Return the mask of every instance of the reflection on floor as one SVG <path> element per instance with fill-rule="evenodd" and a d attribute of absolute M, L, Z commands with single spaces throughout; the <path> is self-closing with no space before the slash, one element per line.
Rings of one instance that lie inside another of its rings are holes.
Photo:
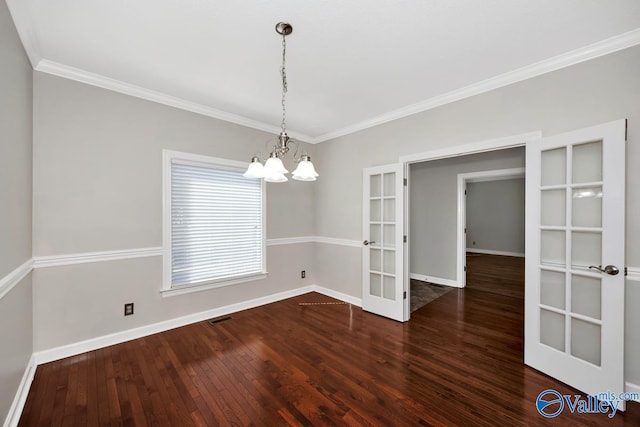
<path fill-rule="evenodd" d="M 492 293 L 505 296 L 524 299 L 524 257 L 503 256 L 473 253 L 467 253 L 467 267 L 466 288 Z"/>
<path fill-rule="evenodd" d="M 453 289 L 452 287 L 438 285 L 422 281 L 411 279 L 410 283 L 411 287 L 410 292 L 410 310 L 413 312 L 422 307 Z"/>

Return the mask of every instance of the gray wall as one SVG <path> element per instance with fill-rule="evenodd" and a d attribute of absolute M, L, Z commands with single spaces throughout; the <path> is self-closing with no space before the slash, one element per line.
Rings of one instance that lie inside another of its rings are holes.
<path fill-rule="evenodd" d="M 31 258 L 32 142 L 32 70 L 21 44 L 5 2 L 1 1 L 0 7 L 0 281 Z M 17 390 L 32 352 L 32 300 L 31 275 L 25 278 L 0 300 L 0 422 L 4 421 Z"/>
<path fill-rule="evenodd" d="M 316 157 L 321 164 L 332 164 L 331 174 L 325 174 L 317 187 L 317 235 L 362 241 L 362 168 L 397 162 L 400 156 L 425 152 L 442 148 L 539 130 L 547 136 L 623 118 L 629 118 L 627 151 L 626 246 L 627 266 L 640 268 L 640 195 L 640 168 L 636 167 L 640 161 L 640 45 L 501 88 L 320 144 Z M 640 334 L 634 333 L 637 329 L 637 321 L 629 311 L 626 318 L 626 371 L 628 380 L 640 385 Z M 351 268 L 330 277 L 322 285 L 357 297 L 361 297 L 361 268 Z M 361 265 L 361 248 L 344 246 L 339 252 L 324 248 L 321 255 L 324 265 L 339 266 L 347 262 Z M 628 281 L 627 301 L 630 307 L 640 306 L 639 282 Z"/>
<path fill-rule="evenodd" d="M 265 142 L 273 135 L 57 77 L 36 72 L 34 76 L 34 184 L 33 250 L 35 257 L 42 256 L 152 247 L 162 246 L 162 149 L 169 149 L 247 162 L 255 152 L 265 151 Z M 314 283 L 314 264 L 313 243 L 267 247 L 269 278 L 239 285 L 166 298 L 161 297 L 161 257 L 155 257 L 41 268 L 34 271 L 34 343 L 36 351 L 47 349 L 260 297 Z M 290 181 L 284 184 L 267 184 L 267 238 L 314 235 L 315 183 Z M 135 315 L 123 318 L 123 304 L 131 301 L 137 304 Z M 315 146 L 305 146 L 312 157 L 315 153 Z M 309 274 L 305 280 L 299 278 L 303 268 Z"/>
<path fill-rule="evenodd" d="M 524 167 L 525 163 L 524 147 L 419 163 L 410 165 L 410 235 L 410 273 L 456 281 L 457 271 L 457 174 L 464 173 Z"/>
<path fill-rule="evenodd" d="M 511 253 L 524 256 L 525 246 L 525 189 L 524 178 L 493 181 L 473 182 L 467 183 L 466 212 L 466 225 L 467 231 L 466 248 L 472 250 L 486 250 Z"/>

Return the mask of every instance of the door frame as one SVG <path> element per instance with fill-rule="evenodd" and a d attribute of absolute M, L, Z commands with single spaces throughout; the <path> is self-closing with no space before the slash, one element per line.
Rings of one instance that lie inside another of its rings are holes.
<path fill-rule="evenodd" d="M 444 148 L 409 155 L 401 156 L 398 161 L 404 165 L 404 172 L 407 179 L 407 185 L 405 186 L 404 209 L 404 226 L 407 239 L 404 250 L 404 288 L 408 291 L 408 296 L 405 303 L 405 309 L 407 314 L 406 318 L 410 319 L 410 244 L 411 240 L 410 219 L 410 203 L 409 190 L 411 183 L 409 177 L 410 165 L 415 163 L 463 156 L 525 146 L 529 142 L 542 139 L 542 131 L 539 130 L 526 133 L 497 138 L 478 141 L 459 145 L 455 145 Z M 458 271 L 461 264 L 458 259 L 456 269 Z"/>
<path fill-rule="evenodd" d="M 496 181 L 521 178 L 525 177 L 525 167 L 515 168 L 464 173 L 457 174 L 457 204 L 458 208 L 457 217 L 457 271 L 456 282 L 458 287 L 462 288 L 466 287 L 466 251 L 467 247 L 466 240 L 466 216 L 467 211 L 466 194 L 466 189 L 467 183 L 480 182 Z"/>

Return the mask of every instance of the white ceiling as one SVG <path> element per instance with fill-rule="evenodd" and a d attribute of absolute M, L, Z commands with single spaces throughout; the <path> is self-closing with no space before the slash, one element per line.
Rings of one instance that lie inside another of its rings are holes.
<path fill-rule="evenodd" d="M 6 0 L 34 68 L 264 130 L 277 131 L 280 120 L 280 80 L 281 38 L 273 29 L 278 20 L 291 22 L 295 31 L 288 37 L 287 70 L 289 85 L 287 104 L 289 134 L 310 142 L 319 142 L 620 49 L 640 42 L 640 1 L 636 0 L 298 0 L 81 0 Z"/>

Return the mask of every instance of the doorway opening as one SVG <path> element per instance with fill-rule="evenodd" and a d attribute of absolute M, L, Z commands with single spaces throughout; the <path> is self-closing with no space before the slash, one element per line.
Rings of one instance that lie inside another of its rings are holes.
<path fill-rule="evenodd" d="M 461 288 L 465 286 L 465 279 L 460 272 L 464 272 L 466 250 L 466 242 L 460 244 L 461 238 L 458 234 L 459 211 L 458 202 L 458 175 L 509 169 L 519 169 L 510 172 L 523 174 L 525 162 L 524 147 L 528 142 L 540 139 L 540 132 L 532 132 L 526 134 L 486 141 L 402 157 L 399 159 L 404 165 L 408 183 L 405 189 L 405 232 L 408 237 L 408 243 L 405 247 L 405 288 L 411 296 L 411 279 L 444 286 Z M 405 303 L 409 312 L 409 298 Z"/>
<path fill-rule="evenodd" d="M 467 275 L 473 268 L 474 278 L 472 284 L 475 288 L 524 298 L 525 200 L 524 167 L 514 168 L 461 173 L 457 177 L 457 275 L 460 287 L 467 287 Z M 497 267 L 489 270 L 488 266 Z"/>

